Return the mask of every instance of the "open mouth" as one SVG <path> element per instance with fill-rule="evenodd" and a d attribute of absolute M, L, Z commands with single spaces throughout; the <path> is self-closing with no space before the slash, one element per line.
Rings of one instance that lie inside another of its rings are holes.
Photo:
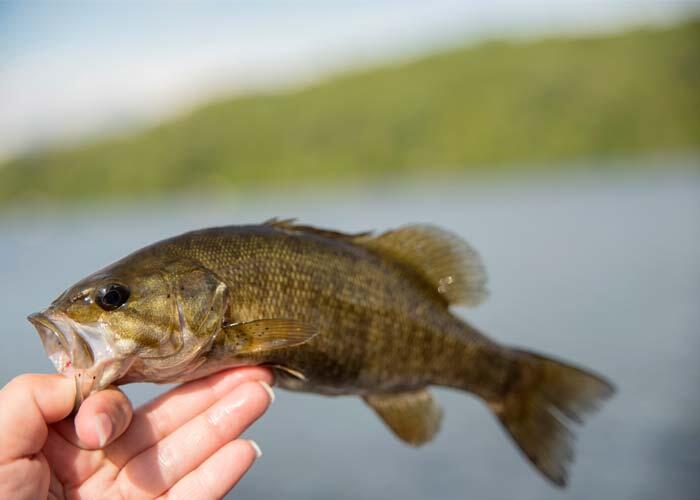
<path fill-rule="evenodd" d="M 41 313 L 36 313 L 29 316 L 29 320 L 36 328 L 48 357 L 59 373 L 68 376 L 73 376 L 77 370 L 89 369 L 94 363 L 94 357 L 89 345 L 71 329 L 65 328 L 61 329 L 56 323 L 49 320 L 47 316 Z"/>
<path fill-rule="evenodd" d="M 76 384 L 76 407 L 80 404 L 84 398 L 111 383 L 118 375 L 119 363 L 115 363 L 115 355 L 106 339 L 101 326 L 87 326 L 81 325 L 62 314 L 49 309 L 41 313 L 35 313 L 29 316 L 28 320 L 35 326 L 47 354 L 58 373 L 68 377 L 74 377 Z"/>

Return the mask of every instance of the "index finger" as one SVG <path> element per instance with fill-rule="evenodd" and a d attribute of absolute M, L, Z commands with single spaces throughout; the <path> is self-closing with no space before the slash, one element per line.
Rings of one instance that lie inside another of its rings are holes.
<path fill-rule="evenodd" d="M 75 392 L 75 384 L 73 380 L 60 375 L 25 374 L 17 377 L 8 383 L 0 392 L 0 433 L 4 434 L 0 448 L 0 463 L 12 460 L 39 452 L 45 443 L 48 432 L 48 424 L 62 420 L 70 414 L 74 406 Z"/>
<path fill-rule="evenodd" d="M 236 387 L 247 381 L 261 381 L 271 384 L 273 380 L 271 370 L 260 367 L 253 366 L 229 369 L 201 379 L 189 382 L 171 390 L 135 411 L 131 424 L 121 438 L 110 446 L 110 455 L 116 463 L 124 465 L 128 460 L 159 441 L 179 427 L 204 411 Z"/>

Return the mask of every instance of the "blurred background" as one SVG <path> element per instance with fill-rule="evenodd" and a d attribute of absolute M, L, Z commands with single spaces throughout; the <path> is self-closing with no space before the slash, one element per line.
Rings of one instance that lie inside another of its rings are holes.
<path fill-rule="evenodd" d="M 300 218 L 302 222 L 347 231 L 390 228 L 409 222 L 434 222 L 463 236 L 481 252 L 490 274 L 491 298 L 477 310 L 456 310 L 498 340 L 562 357 L 605 374 L 617 384 L 618 395 L 580 432 L 570 488 L 562 492 L 547 485 L 517 452 L 484 406 L 466 394 L 438 390 L 447 415 L 436 441 L 417 451 L 400 444 L 358 399 L 282 393 L 268 415 L 249 431 L 266 453 L 235 490 L 235 498 L 326 499 L 481 499 L 698 498 L 700 461 L 700 147 L 700 2 L 549 0 L 468 2 L 434 1 L 143 2 L 4 1 L 0 3 L 0 179 L 1 385 L 24 371 L 53 371 L 26 314 L 43 308 L 71 283 L 133 250 L 163 237 L 210 225 L 253 223 L 275 216 Z M 138 404 L 163 391 L 163 387 L 141 384 L 125 388 Z"/>

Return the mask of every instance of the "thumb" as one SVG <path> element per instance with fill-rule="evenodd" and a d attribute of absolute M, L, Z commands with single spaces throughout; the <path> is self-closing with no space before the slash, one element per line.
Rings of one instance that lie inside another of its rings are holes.
<path fill-rule="evenodd" d="M 75 385 L 73 380 L 59 375 L 24 374 L 17 377 L 8 383 L 0 392 L 0 440 L 4 444 L 0 448 L 0 463 L 36 453 L 42 449 L 48 433 L 47 425 L 63 419 L 69 415 L 74 407 L 75 393 Z"/>
<path fill-rule="evenodd" d="M 90 449 L 102 448 L 107 444 L 112 442 L 122 434 L 130 424 L 133 413 L 131 403 L 123 392 L 114 387 L 109 387 L 90 396 L 82 403 L 75 418 L 75 444 L 81 448 Z"/>

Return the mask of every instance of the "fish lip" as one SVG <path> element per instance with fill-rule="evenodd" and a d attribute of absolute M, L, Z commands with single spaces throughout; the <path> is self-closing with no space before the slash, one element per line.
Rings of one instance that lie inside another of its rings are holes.
<path fill-rule="evenodd" d="M 37 330 L 45 350 L 50 360 L 59 374 L 76 379 L 76 408 L 89 395 L 104 387 L 113 381 L 112 375 L 119 365 L 115 365 L 115 357 L 106 340 L 93 333 L 89 327 L 85 327 L 75 322 L 62 313 L 50 308 L 42 312 L 31 314 L 27 318 Z"/>
<path fill-rule="evenodd" d="M 34 313 L 27 318 L 36 328 L 46 352 L 58 372 L 62 374 L 71 375 L 74 368 L 87 369 L 94 365 L 94 356 L 91 346 L 75 331 L 61 328 L 44 313 Z"/>

